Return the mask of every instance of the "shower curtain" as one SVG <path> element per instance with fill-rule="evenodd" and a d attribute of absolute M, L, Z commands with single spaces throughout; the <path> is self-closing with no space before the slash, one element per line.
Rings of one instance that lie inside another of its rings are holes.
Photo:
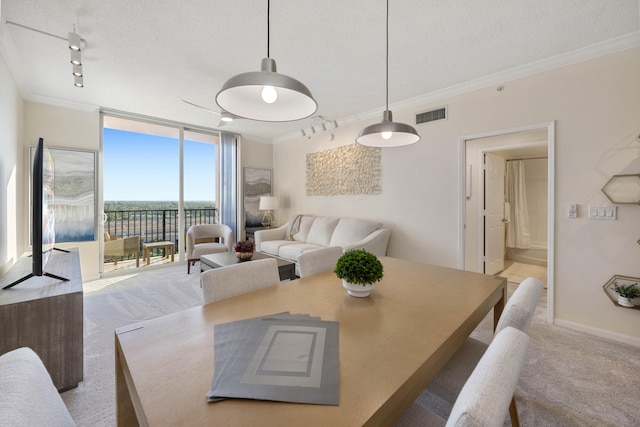
<path fill-rule="evenodd" d="M 509 216 L 510 220 L 507 224 L 506 243 L 506 247 L 526 249 L 530 247 L 530 237 L 529 219 L 526 195 L 524 162 L 520 160 L 507 161 L 506 176 L 506 200 L 510 209 Z"/>

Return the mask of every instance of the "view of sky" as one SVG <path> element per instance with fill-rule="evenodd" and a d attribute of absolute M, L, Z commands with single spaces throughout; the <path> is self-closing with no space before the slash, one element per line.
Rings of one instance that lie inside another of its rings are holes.
<path fill-rule="evenodd" d="M 177 139 L 104 128 L 104 201 L 178 201 L 179 171 L 179 143 Z M 185 140 L 185 178 L 184 201 L 215 201 L 215 145 Z"/>

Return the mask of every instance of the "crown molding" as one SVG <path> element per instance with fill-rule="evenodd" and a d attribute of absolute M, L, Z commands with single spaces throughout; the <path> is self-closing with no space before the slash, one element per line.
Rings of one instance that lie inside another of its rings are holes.
<path fill-rule="evenodd" d="M 403 111 L 463 94 L 541 73 L 640 46 L 640 31 L 573 51 L 500 72 L 478 79 L 400 101 L 389 105 L 390 111 Z M 379 117 L 386 107 L 380 107 L 373 110 L 354 115 L 341 118 L 336 121 L 343 126 Z M 272 139 L 274 144 L 293 140 L 301 137 L 301 132 L 296 132 Z"/>

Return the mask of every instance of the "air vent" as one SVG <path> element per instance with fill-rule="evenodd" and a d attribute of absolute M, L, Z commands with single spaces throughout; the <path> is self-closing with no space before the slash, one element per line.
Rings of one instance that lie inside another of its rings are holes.
<path fill-rule="evenodd" d="M 416 115 L 416 124 L 420 124 L 434 121 L 446 119 L 447 117 L 447 107 L 442 107 L 437 109 L 417 114 Z"/>

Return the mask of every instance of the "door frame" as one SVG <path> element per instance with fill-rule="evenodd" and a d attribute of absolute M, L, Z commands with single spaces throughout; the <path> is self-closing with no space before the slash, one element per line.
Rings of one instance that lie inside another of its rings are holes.
<path fill-rule="evenodd" d="M 554 281 L 555 223 L 555 142 L 555 121 L 491 131 L 459 137 L 459 227 L 458 231 L 459 239 L 458 269 L 465 269 L 465 237 L 466 215 L 465 211 L 466 203 L 467 174 L 466 161 L 466 149 L 467 141 L 471 140 L 537 130 L 547 130 L 548 171 L 548 189 L 547 248 L 547 310 L 546 321 L 554 324 L 554 293 L 555 285 Z M 525 143 L 512 145 L 508 148 L 525 148 Z M 506 148 L 502 147 L 494 147 L 483 151 L 493 151 Z"/>

